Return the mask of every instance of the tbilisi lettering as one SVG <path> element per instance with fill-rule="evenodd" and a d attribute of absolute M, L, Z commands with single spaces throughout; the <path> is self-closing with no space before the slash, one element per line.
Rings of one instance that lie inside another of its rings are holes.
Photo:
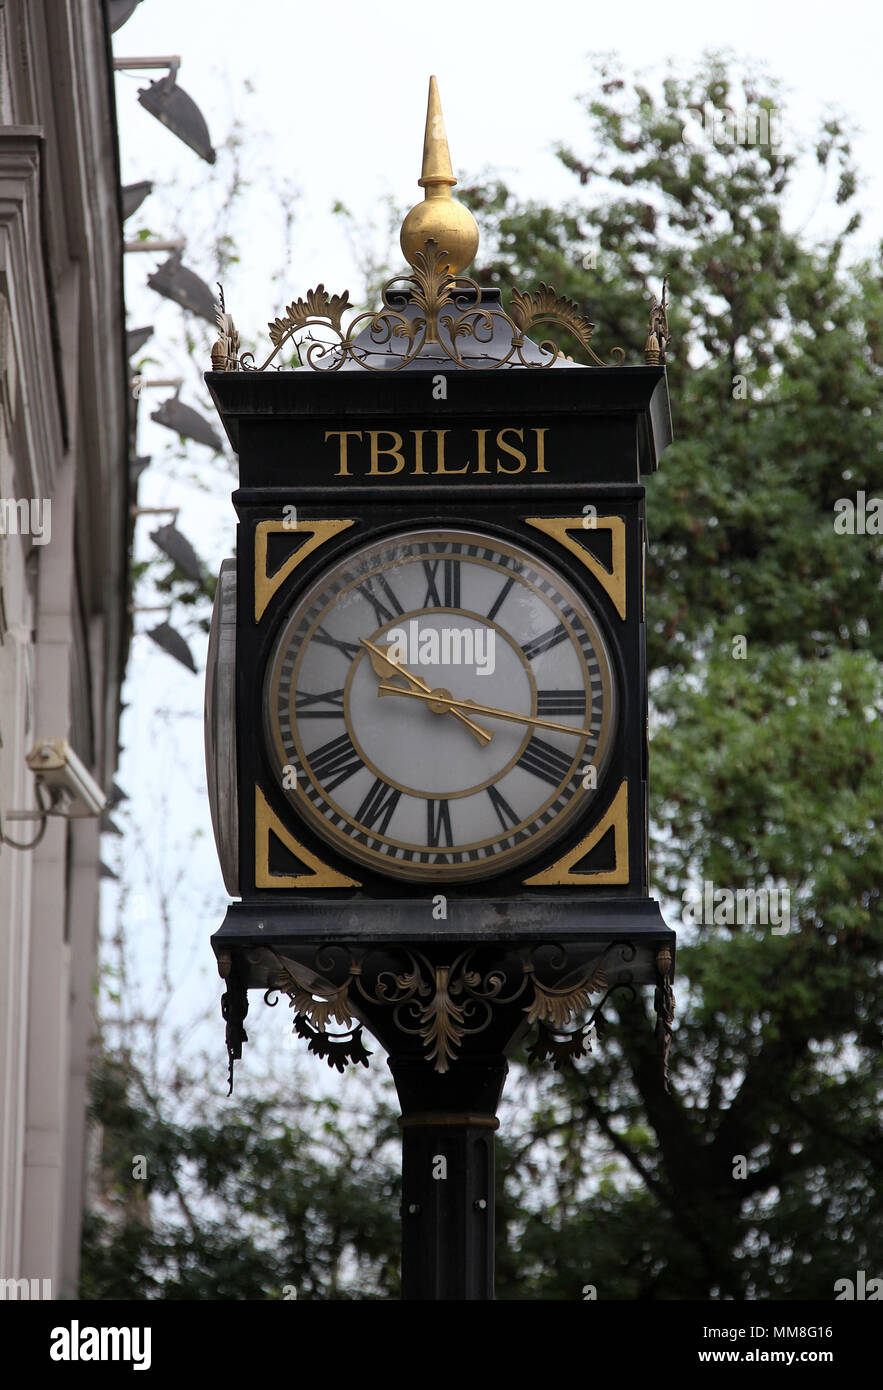
<path fill-rule="evenodd" d="M 455 457 L 449 438 L 451 429 L 428 428 L 404 431 L 386 430 L 334 430 L 325 432 L 325 442 L 336 448 L 336 477 L 383 477 L 396 475 L 438 477 L 477 475 L 546 474 L 545 438 L 549 428 L 527 428 L 511 426 L 492 431 L 488 428 L 472 428 L 470 446 Z"/>

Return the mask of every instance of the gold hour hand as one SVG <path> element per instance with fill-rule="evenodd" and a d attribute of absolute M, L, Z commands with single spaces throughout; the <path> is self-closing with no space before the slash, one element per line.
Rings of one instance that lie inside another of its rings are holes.
<path fill-rule="evenodd" d="M 430 694 L 430 688 L 427 683 L 403 666 L 388 654 L 394 643 L 386 647 L 379 647 L 362 637 L 361 644 L 367 649 L 373 670 L 380 678 L 400 676 L 411 682 L 416 689 L 415 693 Z M 453 706 L 444 705 L 433 709 L 433 713 L 449 713 L 470 730 L 481 746 L 485 746 L 493 739 L 493 733 L 482 728 Z M 382 683 L 378 690 L 378 695 L 387 694 L 412 694 L 409 690 L 391 685 L 384 687 Z"/>
<path fill-rule="evenodd" d="M 396 675 L 402 675 L 411 680 L 422 689 L 428 690 L 429 688 L 427 684 L 397 663 L 388 653 L 392 648 L 393 644 L 383 648 L 377 646 L 362 637 L 361 644 L 368 649 L 371 666 L 379 677 L 390 677 Z"/>

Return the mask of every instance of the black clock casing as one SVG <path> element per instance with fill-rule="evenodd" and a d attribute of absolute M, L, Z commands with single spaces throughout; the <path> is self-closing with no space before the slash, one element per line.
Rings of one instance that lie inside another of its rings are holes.
<path fill-rule="evenodd" d="M 668 395 L 663 367 L 570 368 L 559 370 L 348 372 L 208 373 L 206 379 L 239 462 L 236 587 L 235 750 L 239 816 L 236 882 L 243 904 L 233 904 L 222 932 L 271 933 L 283 920 L 319 937 L 384 931 L 393 936 L 522 935 L 554 928 L 561 938 L 578 935 L 590 923 L 651 930 L 662 939 L 671 937 L 648 893 L 646 687 L 644 589 L 644 475 L 654 471 L 671 434 Z M 601 778 L 582 811 L 528 860 L 465 882 L 395 877 L 376 871 L 321 835 L 282 789 L 264 731 L 263 686 L 278 638 L 299 598 L 339 561 L 379 538 L 430 528 L 481 532 L 535 555 L 564 578 L 589 607 L 609 653 L 616 686 L 616 728 Z M 449 899 L 447 918 L 432 918 L 425 912 L 437 889 Z M 420 923 L 408 905 L 419 903 Z"/>

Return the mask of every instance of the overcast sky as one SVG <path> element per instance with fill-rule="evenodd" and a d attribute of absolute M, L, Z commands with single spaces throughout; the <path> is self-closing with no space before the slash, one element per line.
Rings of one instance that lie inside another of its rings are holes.
<path fill-rule="evenodd" d="M 808 142 L 821 116 L 833 107 L 863 128 L 855 147 L 864 182 L 866 248 L 878 242 L 883 225 L 880 120 L 882 6 L 872 0 L 842 0 L 835 6 L 812 0 L 751 0 L 716 6 L 694 0 L 608 4 L 553 0 L 543 5 L 453 0 L 441 7 L 388 2 L 285 3 L 281 0 L 145 0 L 112 40 L 116 56 L 178 54 L 183 59 L 178 81 L 202 109 L 215 143 L 223 142 L 236 118 L 252 133 L 242 152 L 251 181 L 236 228 L 240 261 L 227 275 L 228 304 L 244 334 L 258 333 L 283 304 L 322 280 L 330 290 L 362 290 L 356 260 L 331 206 L 342 198 L 356 215 L 357 237 L 373 240 L 369 225 L 385 195 L 404 207 L 417 200 L 428 77 L 437 74 L 455 172 L 467 177 L 488 169 L 502 171 L 518 197 L 563 202 L 581 191 L 551 153 L 557 140 L 581 146 L 586 126 L 576 99 L 589 85 L 588 51 L 616 51 L 628 70 L 647 69 L 649 81 L 661 79 L 668 58 L 686 73 L 708 47 L 763 61 L 790 91 L 785 133 Z M 218 991 L 207 935 L 220 923 L 225 897 L 210 838 L 202 768 L 202 683 L 138 636 L 130 664 L 120 780 L 133 796 L 132 809 L 171 876 L 176 864 L 187 868 L 176 901 L 183 1008 L 216 1012 Z M 208 249 L 231 161 L 224 155 L 213 172 L 139 106 L 136 92 L 157 74 L 119 74 L 116 82 L 123 182 L 152 178 L 158 188 L 126 230 L 147 227 L 156 235 L 188 234 L 186 262 L 208 279 L 212 263 Z M 141 504 L 181 506 L 179 524 L 213 571 L 233 548 L 233 457 L 223 463 L 198 446 L 182 461 L 175 438 L 147 418 L 165 392 L 147 392 L 139 426 L 138 452 L 154 456 L 141 486 Z M 211 413 L 199 373 L 180 348 L 186 316 L 144 286 L 158 258 L 135 254 L 125 258 L 130 324 L 155 323 L 152 375 L 185 375 L 184 399 Z M 814 170 L 808 166 L 788 214 L 821 237 L 843 221 Z M 105 856 L 126 864 L 133 890 L 150 903 L 153 891 L 141 878 L 145 860 L 129 839 Z M 300 191 L 287 245 L 277 194 L 288 187 Z M 156 925 L 150 910 L 133 927 L 155 959 Z M 136 553 L 146 556 L 155 518 L 139 520 Z M 191 852 L 187 839 L 195 827 L 205 835 L 199 852 Z M 207 353 L 211 330 L 188 321 Z M 165 820 L 156 811 L 163 794 L 175 808 Z M 147 614 L 135 618 L 139 633 L 160 617 Z M 272 280 L 289 254 L 284 285 Z M 222 1053 L 221 1023 L 210 1039 Z M 205 641 L 193 641 L 201 667 Z"/>
<path fill-rule="evenodd" d="M 550 151 L 557 140 L 580 142 L 586 127 L 576 100 L 589 86 L 588 51 L 618 52 L 627 67 L 662 74 L 667 58 L 686 71 L 707 48 L 722 48 L 765 63 L 792 93 L 785 129 L 809 137 L 821 113 L 833 105 L 864 127 L 857 149 L 875 230 L 882 224 L 880 65 L 883 7 L 873 0 L 843 0 L 835 6 L 815 0 L 748 0 L 720 6 L 693 0 L 600 4 L 587 0 L 552 0 L 541 6 L 519 0 L 451 0 L 441 8 L 387 1 L 307 4 L 294 0 L 214 0 L 210 3 L 145 0 L 113 39 L 116 55 L 180 53 L 180 84 L 198 101 L 215 140 L 222 139 L 235 114 L 262 137 L 250 158 L 264 170 L 257 180 L 262 193 L 273 181 L 294 183 L 303 195 L 292 243 L 294 287 L 354 282 L 346 246 L 328 216 L 333 201 L 342 198 L 365 219 L 384 192 L 402 203 L 416 199 L 428 76 L 437 74 L 455 171 L 472 174 L 489 167 L 505 170 L 517 194 L 557 200 L 579 191 Z M 190 181 L 194 157 L 141 110 L 134 97 L 145 77 L 117 79 L 124 178 L 182 176 Z M 268 213 L 263 196 L 256 203 L 255 235 Z M 806 211 L 816 202 L 815 179 L 805 187 Z M 265 305 L 254 305 L 260 323 Z"/>

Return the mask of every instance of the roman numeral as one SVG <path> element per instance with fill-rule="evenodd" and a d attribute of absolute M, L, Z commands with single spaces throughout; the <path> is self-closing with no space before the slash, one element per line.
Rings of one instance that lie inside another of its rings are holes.
<path fill-rule="evenodd" d="M 460 608 L 460 561 L 456 559 L 445 559 L 432 562 L 424 560 L 423 565 L 427 583 L 427 590 L 423 607 L 435 607 Z M 440 596 L 437 584 L 437 576 L 440 565 L 442 569 L 442 596 Z"/>
<path fill-rule="evenodd" d="M 537 714 L 542 717 L 558 715 L 562 716 L 566 715 L 585 716 L 586 712 L 586 690 L 563 691 L 559 690 L 537 690 Z"/>
<path fill-rule="evenodd" d="M 378 574 L 358 585 L 358 591 L 373 607 L 378 625 L 382 626 L 390 622 L 397 616 L 402 614 L 403 610 L 384 575 Z M 375 591 L 375 584 L 380 588 L 391 606 L 387 606 Z"/>
<path fill-rule="evenodd" d="M 327 632 L 323 627 L 319 626 L 314 634 L 314 640 L 327 645 L 335 647 L 351 660 L 355 658 L 361 651 L 361 646 L 337 639 Z"/>
<path fill-rule="evenodd" d="M 358 822 L 370 829 L 376 828 L 381 834 L 385 833 L 401 795 L 400 791 L 378 778 L 365 798 L 355 817 Z"/>
<path fill-rule="evenodd" d="M 298 691 L 295 695 L 295 714 L 297 719 L 324 718 L 344 718 L 343 702 L 344 698 L 344 687 L 321 694 L 313 694 Z M 308 709 L 307 706 L 325 703 L 333 707 L 328 709 Z"/>
<path fill-rule="evenodd" d="M 314 776 L 328 794 L 360 770 L 365 765 L 352 743 L 349 733 L 345 733 L 317 749 L 308 759 Z"/>
<path fill-rule="evenodd" d="M 449 802 L 445 800 L 434 801 L 427 800 L 427 845 L 434 847 L 440 847 L 444 835 L 444 846 L 453 846 L 453 838 L 450 815 Z"/>
<path fill-rule="evenodd" d="M 520 823 L 521 818 L 508 804 L 495 786 L 491 784 L 487 789 L 487 791 L 504 831 Z"/>
<path fill-rule="evenodd" d="M 567 778 L 574 760 L 571 756 L 562 752 L 534 735 L 529 742 L 517 764 L 534 775 L 557 787 Z"/>
<path fill-rule="evenodd" d="M 568 634 L 562 623 L 522 645 L 522 650 L 527 660 L 533 660 L 537 655 L 550 649 L 567 638 Z"/>
<path fill-rule="evenodd" d="M 505 583 L 502 588 L 487 616 L 488 620 L 492 621 L 504 602 L 515 581 L 514 577 L 510 577 Z"/>

